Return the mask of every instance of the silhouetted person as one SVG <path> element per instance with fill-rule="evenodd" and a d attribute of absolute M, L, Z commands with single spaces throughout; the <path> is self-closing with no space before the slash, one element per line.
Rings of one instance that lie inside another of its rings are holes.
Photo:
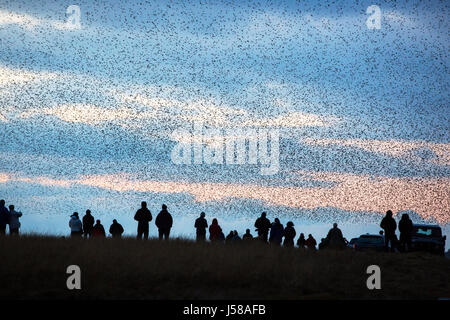
<path fill-rule="evenodd" d="M 100 220 L 96 220 L 96 224 L 93 226 L 92 231 L 92 237 L 95 238 L 102 238 L 106 237 L 106 233 L 104 228 Z"/>
<path fill-rule="evenodd" d="M 121 238 L 122 234 L 123 234 L 124 230 L 121 224 L 118 223 L 116 219 L 114 219 L 112 224 L 110 227 L 109 232 L 112 236 L 114 238 Z"/>
<path fill-rule="evenodd" d="M 149 229 L 149 223 L 152 219 L 151 211 L 147 209 L 147 204 L 145 201 L 141 203 L 141 207 L 136 213 L 134 217 L 135 220 L 138 221 L 137 235 L 137 239 L 142 239 L 143 236 L 145 238 L 143 239 L 148 239 Z"/>
<path fill-rule="evenodd" d="M 388 250 L 390 243 L 391 251 L 394 251 L 395 245 L 396 247 L 397 238 L 395 234 L 395 231 L 397 227 L 396 221 L 394 220 L 392 211 L 388 210 L 385 217 L 381 220 L 380 227 L 385 230 L 384 231 L 385 235 L 385 249 Z"/>
<path fill-rule="evenodd" d="M 168 212 L 166 204 L 162 204 L 162 209 L 156 218 L 155 223 L 158 229 L 159 235 L 159 239 L 168 239 L 170 235 L 170 231 L 172 227 L 173 221 L 171 214 Z"/>
<path fill-rule="evenodd" d="M 345 246 L 345 241 L 342 232 L 338 227 L 338 223 L 334 223 L 332 229 L 330 229 L 324 242 L 331 248 L 344 248 Z"/>
<path fill-rule="evenodd" d="M 91 237 L 93 227 L 95 222 L 94 218 L 91 214 L 91 212 L 90 210 L 86 210 L 86 214 L 85 215 L 82 219 L 83 225 L 84 237 L 87 238 L 88 236 Z"/>
<path fill-rule="evenodd" d="M 293 222 L 291 221 L 290 220 L 287 224 L 285 229 L 284 230 L 284 240 L 283 245 L 286 247 L 293 247 L 294 245 L 294 240 L 296 235 L 296 231 L 295 231 Z"/>
<path fill-rule="evenodd" d="M 410 251 L 411 247 L 411 241 L 413 228 L 413 224 L 407 213 L 403 214 L 398 226 L 399 227 L 400 235 L 400 244 L 402 251 Z"/>
<path fill-rule="evenodd" d="M 244 234 L 242 239 L 246 241 L 248 240 L 252 240 L 253 238 L 252 234 L 250 233 L 250 229 L 246 229 L 246 233 Z"/>
<path fill-rule="evenodd" d="M 272 224 L 270 229 L 270 233 L 269 242 L 272 244 L 276 245 L 280 245 L 281 244 L 283 235 L 284 229 L 283 225 L 281 224 L 278 218 L 275 218 L 274 222 Z"/>
<path fill-rule="evenodd" d="M 196 219 L 195 223 L 196 233 L 196 237 L 197 241 L 205 241 L 206 239 L 206 230 L 208 226 L 208 224 L 205 218 L 205 213 L 203 212 L 201 212 L 200 217 Z"/>
<path fill-rule="evenodd" d="M 21 225 L 19 219 L 22 215 L 22 213 L 14 210 L 15 209 L 14 205 L 10 205 L 9 208 L 9 228 L 11 236 L 13 234 L 19 235 L 19 229 Z"/>
<path fill-rule="evenodd" d="M 234 235 L 233 231 L 229 231 L 231 232 L 226 236 L 225 241 L 227 244 L 231 243 L 233 239 Z"/>
<path fill-rule="evenodd" d="M 5 200 L 0 200 L 0 235 L 5 235 L 6 233 L 6 226 L 9 222 L 9 212 L 7 208 L 5 206 Z"/>
<path fill-rule="evenodd" d="M 305 237 L 303 233 L 301 233 L 298 240 L 297 241 L 297 246 L 302 249 L 304 249 L 306 245 L 306 241 Z"/>
<path fill-rule="evenodd" d="M 214 218 L 209 228 L 210 237 L 209 238 L 211 242 L 223 240 L 224 237 L 223 234 L 222 230 L 218 223 L 218 219 Z"/>
<path fill-rule="evenodd" d="M 254 225 L 257 230 L 258 234 L 258 236 L 263 242 L 267 242 L 268 234 L 270 227 L 271 229 L 271 224 L 269 220 L 269 219 L 266 218 L 266 212 L 263 212 L 260 217 L 256 220 L 255 225 Z"/>
<path fill-rule="evenodd" d="M 234 243 L 238 243 L 242 241 L 240 240 L 242 240 L 237 231 L 238 230 L 234 230 L 233 232 L 233 236 L 232 240 Z"/>
<path fill-rule="evenodd" d="M 310 233 L 307 238 L 305 243 L 307 248 L 311 250 L 316 250 L 317 241 L 316 243 L 316 241 Z"/>
<path fill-rule="evenodd" d="M 83 229 L 81 220 L 80 220 L 77 212 L 74 212 L 71 216 L 71 218 L 69 222 L 69 226 L 71 230 L 71 237 L 81 237 L 83 233 Z"/>

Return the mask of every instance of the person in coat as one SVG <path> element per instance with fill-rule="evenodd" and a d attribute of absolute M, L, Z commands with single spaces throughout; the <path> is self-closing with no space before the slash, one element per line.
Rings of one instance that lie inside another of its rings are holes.
<path fill-rule="evenodd" d="M 93 226 L 92 231 L 92 237 L 95 238 L 102 238 L 106 237 L 106 233 L 104 228 L 100 220 L 96 220 L 96 224 Z"/>
<path fill-rule="evenodd" d="M 84 235 L 85 238 L 91 237 L 92 233 L 92 229 L 95 221 L 93 215 L 92 217 L 91 212 L 90 210 L 86 210 L 86 214 L 85 215 L 82 219 Z"/>
<path fill-rule="evenodd" d="M 210 241 L 214 242 L 215 241 L 220 241 L 224 239 L 223 233 L 221 228 L 218 223 L 218 221 L 215 217 L 212 221 L 212 223 L 209 228 L 210 238 L 209 236 Z"/>
<path fill-rule="evenodd" d="M 384 230 L 385 236 L 385 248 L 387 252 L 389 248 L 389 243 L 391 251 L 394 251 L 397 243 L 397 238 L 395 233 L 397 226 L 395 219 L 393 218 L 393 214 L 391 210 L 387 210 L 385 217 L 381 220 L 380 227 Z"/>
<path fill-rule="evenodd" d="M 316 249 L 317 242 L 316 241 L 310 233 L 308 236 L 308 237 L 305 242 L 306 246 L 309 250 L 311 250 L 315 251 Z"/>
<path fill-rule="evenodd" d="M 69 222 L 69 226 L 71 231 L 71 237 L 81 237 L 83 233 L 82 223 L 80 219 L 79 220 L 78 212 L 74 212 L 71 216 L 71 218 Z"/>
<path fill-rule="evenodd" d="M 246 229 L 246 233 L 243 235 L 242 239 L 246 241 L 251 240 L 253 240 L 253 235 L 250 233 L 250 229 Z"/>
<path fill-rule="evenodd" d="M 109 229 L 109 233 L 111 234 L 113 238 L 121 238 L 122 234 L 123 234 L 124 230 L 121 224 L 118 223 L 116 219 L 114 219 L 112 224 L 111 225 Z"/>
<path fill-rule="evenodd" d="M 0 235 L 5 235 L 6 233 L 6 227 L 9 222 L 9 212 L 5 205 L 5 200 L 0 200 Z"/>
<path fill-rule="evenodd" d="M 338 224 L 334 222 L 332 230 L 330 229 L 325 240 L 324 241 L 329 248 L 339 249 L 341 248 L 345 248 L 346 244 L 346 243 L 341 230 L 338 228 Z"/>
<path fill-rule="evenodd" d="M 269 220 L 269 219 L 266 218 L 266 212 L 262 212 L 261 216 L 256 220 L 255 225 L 254 225 L 258 233 L 258 235 L 259 239 L 266 243 L 267 241 L 269 229 L 271 228 L 271 224 Z"/>
<path fill-rule="evenodd" d="M 270 229 L 270 233 L 269 242 L 272 244 L 276 245 L 280 245 L 282 242 L 283 235 L 284 231 L 284 227 L 283 226 L 280 222 L 278 218 L 275 218 L 274 222 L 272 224 Z"/>
<path fill-rule="evenodd" d="M 19 233 L 19 229 L 21 225 L 19 219 L 22 215 L 22 213 L 20 212 L 15 211 L 15 209 L 14 205 L 10 205 L 9 208 L 9 227 L 10 233 L 11 235 L 15 234 L 18 235 Z"/>
<path fill-rule="evenodd" d="M 164 238 L 166 240 L 168 239 L 170 235 L 170 231 L 172 227 L 173 221 L 173 219 L 170 213 L 168 212 L 166 204 L 162 204 L 162 209 L 156 218 L 155 223 L 158 229 L 159 234 L 159 238 L 160 240 Z"/>
<path fill-rule="evenodd" d="M 413 225 L 412 221 L 409 217 L 409 215 L 405 213 L 406 214 L 402 214 L 402 217 L 398 225 L 400 233 L 400 246 L 402 250 L 402 251 L 406 252 L 411 250 L 411 243 L 412 239 Z"/>
<path fill-rule="evenodd" d="M 137 235 L 137 239 L 142 239 L 143 236 L 145 238 L 143 239 L 148 239 L 149 229 L 149 223 L 152 219 L 151 211 L 147 209 L 147 204 L 145 201 L 141 203 L 141 207 L 136 213 L 134 217 L 135 220 L 138 221 Z"/>
<path fill-rule="evenodd" d="M 297 241 L 297 246 L 302 249 L 305 249 L 306 244 L 306 240 L 304 235 L 305 234 L 301 233 L 298 240 Z"/>
<path fill-rule="evenodd" d="M 227 235 L 225 239 L 225 243 L 228 244 L 232 242 L 234 236 L 234 232 L 232 231 L 230 231 L 228 235 Z"/>
<path fill-rule="evenodd" d="M 293 222 L 291 221 L 290 220 L 287 224 L 283 234 L 284 236 L 284 240 L 283 245 L 286 247 L 294 247 L 294 240 L 296 235 L 296 231 L 295 231 Z"/>
<path fill-rule="evenodd" d="M 208 228 L 208 224 L 205 218 L 205 213 L 203 212 L 201 212 L 200 217 L 196 219 L 195 223 L 196 233 L 196 240 L 199 241 L 205 241 L 206 239 L 206 229 Z"/>

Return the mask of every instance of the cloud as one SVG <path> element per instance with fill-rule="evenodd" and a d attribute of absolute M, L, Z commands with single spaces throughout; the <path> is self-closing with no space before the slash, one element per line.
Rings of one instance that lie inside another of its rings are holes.
<path fill-rule="evenodd" d="M 31 15 L 3 10 L 0 10 L 0 26 L 17 25 L 24 28 L 29 31 L 33 31 L 38 27 L 46 27 L 58 30 L 74 30 L 81 29 L 81 25 L 77 25 L 66 22 L 48 19 L 37 18 Z"/>
<path fill-rule="evenodd" d="M 369 212 L 384 212 L 389 209 L 396 211 L 413 210 L 425 218 L 433 218 L 439 222 L 445 223 L 450 221 L 450 212 L 446 211 L 450 206 L 450 178 L 395 178 L 333 173 L 310 173 L 301 172 L 308 179 L 331 182 L 336 182 L 333 187 L 273 187 L 243 184 L 211 183 L 196 183 L 165 181 L 143 181 L 135 180 L 125 174 L 89 176 L 81 179 L 76 183 L 123 192 L 130 191 L 168 193 L 185 193 L 193 195 L 196 201 L 226 201 L 231 198 L 243 198 L 259 200 L 271 205 L 285 206 L 295 208 L 312 209 L 322 207 L 333 207 L 348 211 Z"/>
<path fill-rule="evenodd" d="M 325 116 L 307 113 L 297 112 L 291 112 L 280 116 L 255 119 L 250 119 L 245 121 L 240 125 L 244 126 L 269 127 L 283 127 L 287 128 L 298 127 L 305 127 L 309 126 L 324 127 L 331 126 L 340 121 L 337 117 Z"/>
<path fill-rule="evenodd" d="M 83 176 L 74 180 L 52 179 L 43 177 L 25 178 L 16 178 L 4 173 L 0 174 L 0 182 L 11 181 L 18 181 L 43 185 L 68 187 L 72 185 L 88 186 L 122 192 L 144 192 L 192 195 L 197 202 L 218 201 L 226 202 L 231 199 L 237 198 L 259 200 L 269 205 L 282 206 L 301 209 L 313 209 L 323 207 L 334 207 L 345 211 L 384 213 L 388 208 L 396 212 L 411 210 L 417 212 L 423 219 L 433 219 L 441 223 L 448 223 L 450 219 L 450 178 L 397 178 L 329 172 L 312 172 L 298 171 L 297 175 L 299 180 L 332 182 L 330 186 L 323 187 L 273 186 L 262 186 L 254 184 L 214 183 L 202 183 L 174 181 L 140 180 L 129 174 L 125 173 Z"/>
<path fill-rule="evenodd" d="M 49 80 L 55 79 L 59 76 L 58 73 L 43 71 L 35 71 L 27 70 L 20 68 L 16 68 L 8 67 L 0 65 L 0 86 L 14 85 L 18 85 L 27 84 L 31 82 L 43 82 Z"/>
<path fill-rule="evenodd" d="M 277 109 L 273 110 L 273 115 L 260 115 L 257 110 L 251 112 L 244 109 L 246 101 L 241 101 L 243 107 L 232 106 L 222 102 L 206 94 L 194 93 L 188 88 L 165 86 L 140 86 L 124 83 L 113 83 L 108 79 L 64 72 L 31 71 L 24 69 L 0 66 L 0 84 L 5 86 L 1 93 L 5 97 L 11 96 L 9 103 L 16 105 L 8 108 L 9 121 L 15 118 L 24 119 L 31 119 L 38 116 L 53 116 L 64 122 L 75 123 L 82 123 L 95 126 L 111 123 L 140 132 L 144 135 L 150 134 L 149 125 L 163 137 L 167 137 L 170 131 L 181 126 L 191 126 L 195 122 L 201 122 L 205 125 L 217 128 L 273 127 L 282 128 L 319 127 L 333 126 L 342 119 L 332 116 L 325 116 L 289 110 L 281 111 Z M 93 96 L 92 87 L 96 87 L 95 94 L 105 98 L 94 101 L 78 102 L 80 96 Z M 29 85 L 33 84 L 27 91 L 26 99 L 22 96 L 14 99 L 15 93 L 22 89 L 21 85 Z M 49 96 L 56 96 L 61 98 L 45 100 Z M 289 104 L 295 103 L 291 96 Z M 24 103 L 30 100 L 37 101 L 32 103 Z M 58 94 L 64 89 L 64 95 Z"/>
<path fill-rule="evenodd" d="M 82 123 L 90 125 L 98 125 L 107 122 L 112 122 L 120 124 L 124 121 L 135 121 L 147 118 L 153 118 L 156 116 L 151 112 L 139 112 L 129 108 L 121 107 L 116 109 L 84 104 L 69 104 L 65 105 L 61 105 L 53 107 L 29 110 L 20 114 L 19 117 L 24 119 L 36 116 L 48 115 L 55 116 L 61 120 L 66 122 L 77 123 Z"/>
<path fill-rule="evenodd" d="M 0 173 L 0 183 L 7 183 L 9 180 L 9 174 L 4 173 Z"/>
<path fill-rule="evenodd" d="M 424 160 L 434 164 L 448 166 L 450 166 L 450 144 L 446 143 L 436 143 L 421 141 L 386 140 L 362 139 L 335 139 L 327 138 L 323 139 L 309 138 L 304 138 L 299 141 L 305 144 L 326 147 L 333 146 L 352 147 L 361 149 L 368 152 L 382 154 L 398 158 L 406 158 L 418 161 L 423 160 L 420 156 L 420 151 L 427 150 L 433 153 L 432 157 Z"/>
<path fill-rule="evenodd" d="M 11 25 L 18 25 L 24 27 L 28 29 L 34 28 L 42 23 L 41 20 L 38 19 L 30 15 L 26 14 L 21 14 L 3 10 L 0 10 L 0 26 Z"/>

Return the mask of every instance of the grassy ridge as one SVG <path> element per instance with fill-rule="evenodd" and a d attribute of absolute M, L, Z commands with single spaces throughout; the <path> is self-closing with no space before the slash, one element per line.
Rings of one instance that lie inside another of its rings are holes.
<path fill-rule="evenodd" d="M 240 245 L 201 244 L 180 240 L 161 242 L 156 240 L 142 241 L 131 239 L 116 240 L 112 239 L 91 240 L 29 236 L 18 238 L 5 237 L 0 239 L 0 298 L 41 299 L 65 299 L 69 298 L 90 299 L 329 299 L 378 299 L 401 298 L 435 299 L 441 297 L 450 297 L 450 259 L 421 253 L 401 254 L 342 252 L 329 251 L 309 252 L 296 249 L 274 248 L 258 244 Z M 72 264 L 80 265 L 82 273 L 82 290 L 69 291 L 66 287 L 66 267 Z M 369 291 L 366 286 L 366 267 L 373 264 L 380 265 L 382 289 Z"/>

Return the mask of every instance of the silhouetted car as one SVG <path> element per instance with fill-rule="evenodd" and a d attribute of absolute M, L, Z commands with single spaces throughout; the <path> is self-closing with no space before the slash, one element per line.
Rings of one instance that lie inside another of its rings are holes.
<path fill-rule="evenodd" d="M 442 231 L 440 226 L 436 225 L 414 224 L 413 229 L 411 241 L 411 249 L 414 251 L 424 251 L 444 255 L 444 250 L 445 246 L 446 236 L 442 236 Z"/>
<path fill-rule="evenodd" d="M 353 248 L 354 248 L 354 245 L 359 238 L 352 238 L 348 244 L 348 247 Z"/>
<path fill-rule="evenodd" d="M 367 234 L 363 235 L 362 235 L 358 238 L 356 240 L 353 244 L 353 246 L 354 250 L 359 251 L 383 251 L 385 243 L 384 242 L 384 237 L 380 235 L 376 235 Z"/>

